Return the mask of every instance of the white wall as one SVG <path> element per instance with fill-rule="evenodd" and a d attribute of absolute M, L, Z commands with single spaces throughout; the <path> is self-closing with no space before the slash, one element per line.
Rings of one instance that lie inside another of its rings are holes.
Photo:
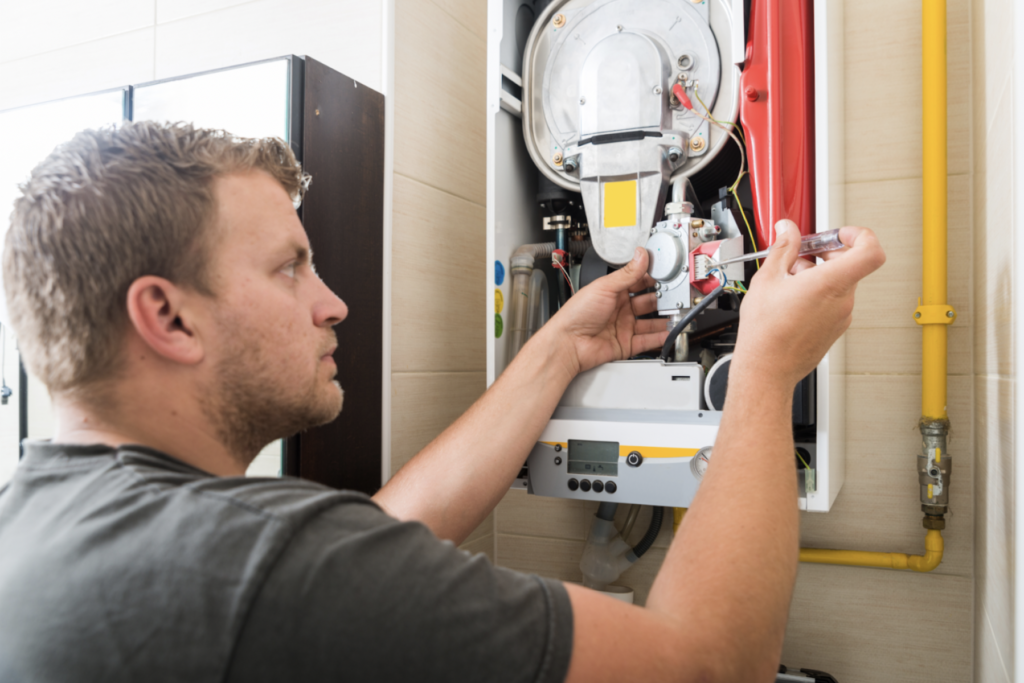
<path fill-rule="evenodd" d="M 972 0 L 973 85 L 973 111 L 974 287 L 975 309 L 974 352 L 976 476 L 975 523 L 975 682 L 1002 683 L 1014 680 L 1013 616 L 1014 576 L 1014 403 L 1017 384 L 1013 345 L 1013 316 L 1020 314 L 1021 297 L 1014 292 L 1014 240 L 1015 174 L 1012 143 L 1017 135 L 1019 116 L 1014 110 L 1013 13 L 1015 3 L 1010 0 Z"/>
<path fill-rule="evenodd" d="M 0 1 L 0 110 L 98 90 L 218 68 L 291 53 L 310 56 L 378 91 L 384 90 L 384 0 L 37 0 L 22 2 Z"/>

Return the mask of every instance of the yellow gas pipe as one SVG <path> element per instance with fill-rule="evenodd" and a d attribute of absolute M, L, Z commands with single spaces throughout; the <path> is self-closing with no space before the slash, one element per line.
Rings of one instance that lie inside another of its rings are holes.
<path fill-rule="evenodd" d="M 941 466 L 944 476 L 941 481 L 948 485 L 950 458 L 944 448 L 949 425 L 946 410 L 947 384 L 947 328 L 956 318 L 956 312 L 947 302 L 947 224 L 946 5 L 945 0 L 922 0 L 923 58 L 923 242 L 923 298 L 913 316 L 922 327 L 922 409 L 921 428 L 926 462 L 930 451 L 934 460 L 929 466 Z M 948 493 L 933 493 L 932 479 L 924 477 L 922 481 L 922 507 L 926 513 L 924 523 L 926 530 L 924 555 L 844 550 L 801 548 L 799 561 L 823 564 L 931 571 L 940 564 L 943 554 L 943 540 L 941 532 Z M 674 529 L 681 524 L 686 509 L 676 509 Z"/>
<path fill-rule="evenodd" d="M 947 326 L 955 320 L 956 313 L 947 303 L 947 217 L 946 0 L 922 0 L 923 66 L 922 97 L 923 101 L 923 238 L 923 298 L 913 316 L 922 327 L 922 408 L 921 429 L 926 453 L 919 465 L 927 469 L 939 467 L 946 476 L 939 481 L 948 484 L 949 457 L 945 450 L 948 421 L 946 413 L 947 351 Z M 800 561 L 814 563 L 931 571 L 939 565 L 943 556 L 944 501 L 948 499 L 948 491 L 933 492 L 932 478 L 922 475 L 922 507 L 926 513 L 924 523 L 927 530 L 924 555 L 803 548 L 800 553 Z M 927 462 L 929 449 L 935 462 Z"/>

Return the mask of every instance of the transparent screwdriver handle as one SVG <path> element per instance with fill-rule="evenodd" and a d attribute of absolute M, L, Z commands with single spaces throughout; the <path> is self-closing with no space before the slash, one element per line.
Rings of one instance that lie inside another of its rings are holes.
<path fill-rule="evenodd" d="M 813 256 L 841 249 L 845 246 L 840 240 L 839 233 L 839 229 L 834 229 L 826 232 L 810 234 L 802 238 L 801 248 L 799 252 L 800 256 Z"/>

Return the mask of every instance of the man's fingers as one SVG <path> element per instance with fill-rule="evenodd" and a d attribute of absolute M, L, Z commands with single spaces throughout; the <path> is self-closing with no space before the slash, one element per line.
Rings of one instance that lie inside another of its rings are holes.
<path fill-rule="evenodd" d="M 651 319 L 637 320 L 635 324 L 635 334 L 645 334 L 666 331 L 668 322 L 667 318 L 662 318 L 658 319 Z"/>
<path fill-rule="evenodd" d="M 781 276 L 790 273 L 799 257 L 801 235 L 798 228 L 794 222 L 784 218 L 775 224 L 776 239 L 767 258 L 764 262 L 762 268 Z"/>
<path fill-rule="evenodd" d="M 629 288 L 629 293 L 635 293 L 644 291 L 644 290 L 655 286 L 655 281 L 650 275 L 645 272 L 642 278 L 635 284 Z"/>
<path fill-rule="evenodd" d="M 885 254 L 875 234 L 870 229 L 850 226 L 841 229 L 840 239 L 851 248 L 838 252 L 833 252 L 834 257 L 829 259 L 827 263 L 822 265 L 830 273 L 846 280 L 850 287 L 882 266 L 886 260 Z"/>
<path fill-rule="evenodd" d="M 657 307 L 657 301 L 656 294 L 652 292 L 650 293 L 637 295 L 631 298 L 630 302 L 634 315 L 639 316 L 645 315 L 654 311 Z"/>
<path fill-rule="evenodd" d="M 793 266 L 790 271 L 791 273 L 795 274 L 804 270 L 814 267 L 815 264 L 811 262 L 804 258 L 798 258 Z"/>
<path fill-rule="evenodd" d="M 623 267 L 604 277 L 599 279 L 598 282 L 603 282 L 615 291 L 629 291 L 634 287 L 644 284 L 644 279 L 647 275 L 648 256 L 646 250 L 637 246 L 632 260 Z"/>
<path fill-rule="evenodd" d="M 630 355 L 633 356 L 646 351 L 663 347 L 668 334 L 668 329 L 663 331 L 637 335 L 632 336 L 631 351 Z"/>

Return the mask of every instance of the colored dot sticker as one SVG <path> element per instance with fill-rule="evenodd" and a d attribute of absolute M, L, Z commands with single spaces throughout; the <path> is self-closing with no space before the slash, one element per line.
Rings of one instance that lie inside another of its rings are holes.
<path fill-rule="evenodd" d="M 495 286 L 501 286 L 503 283 L 505 275 L 505 269 L 500 261 L 496 260 L 494 266 L 495 282 Z"/>
<path fill-rule="evenodd" d="M 501 338 L 503 331 L 503 320 L 501 314 L 495 314 L 495 338 Z"/>
<path fill-rule="evenodd" d="M 503 295 L 500 289 L 495 289 L 494 294 L 494 307 L 495 313 L 500 313 L 503 311 L 504 299 Z"/>

